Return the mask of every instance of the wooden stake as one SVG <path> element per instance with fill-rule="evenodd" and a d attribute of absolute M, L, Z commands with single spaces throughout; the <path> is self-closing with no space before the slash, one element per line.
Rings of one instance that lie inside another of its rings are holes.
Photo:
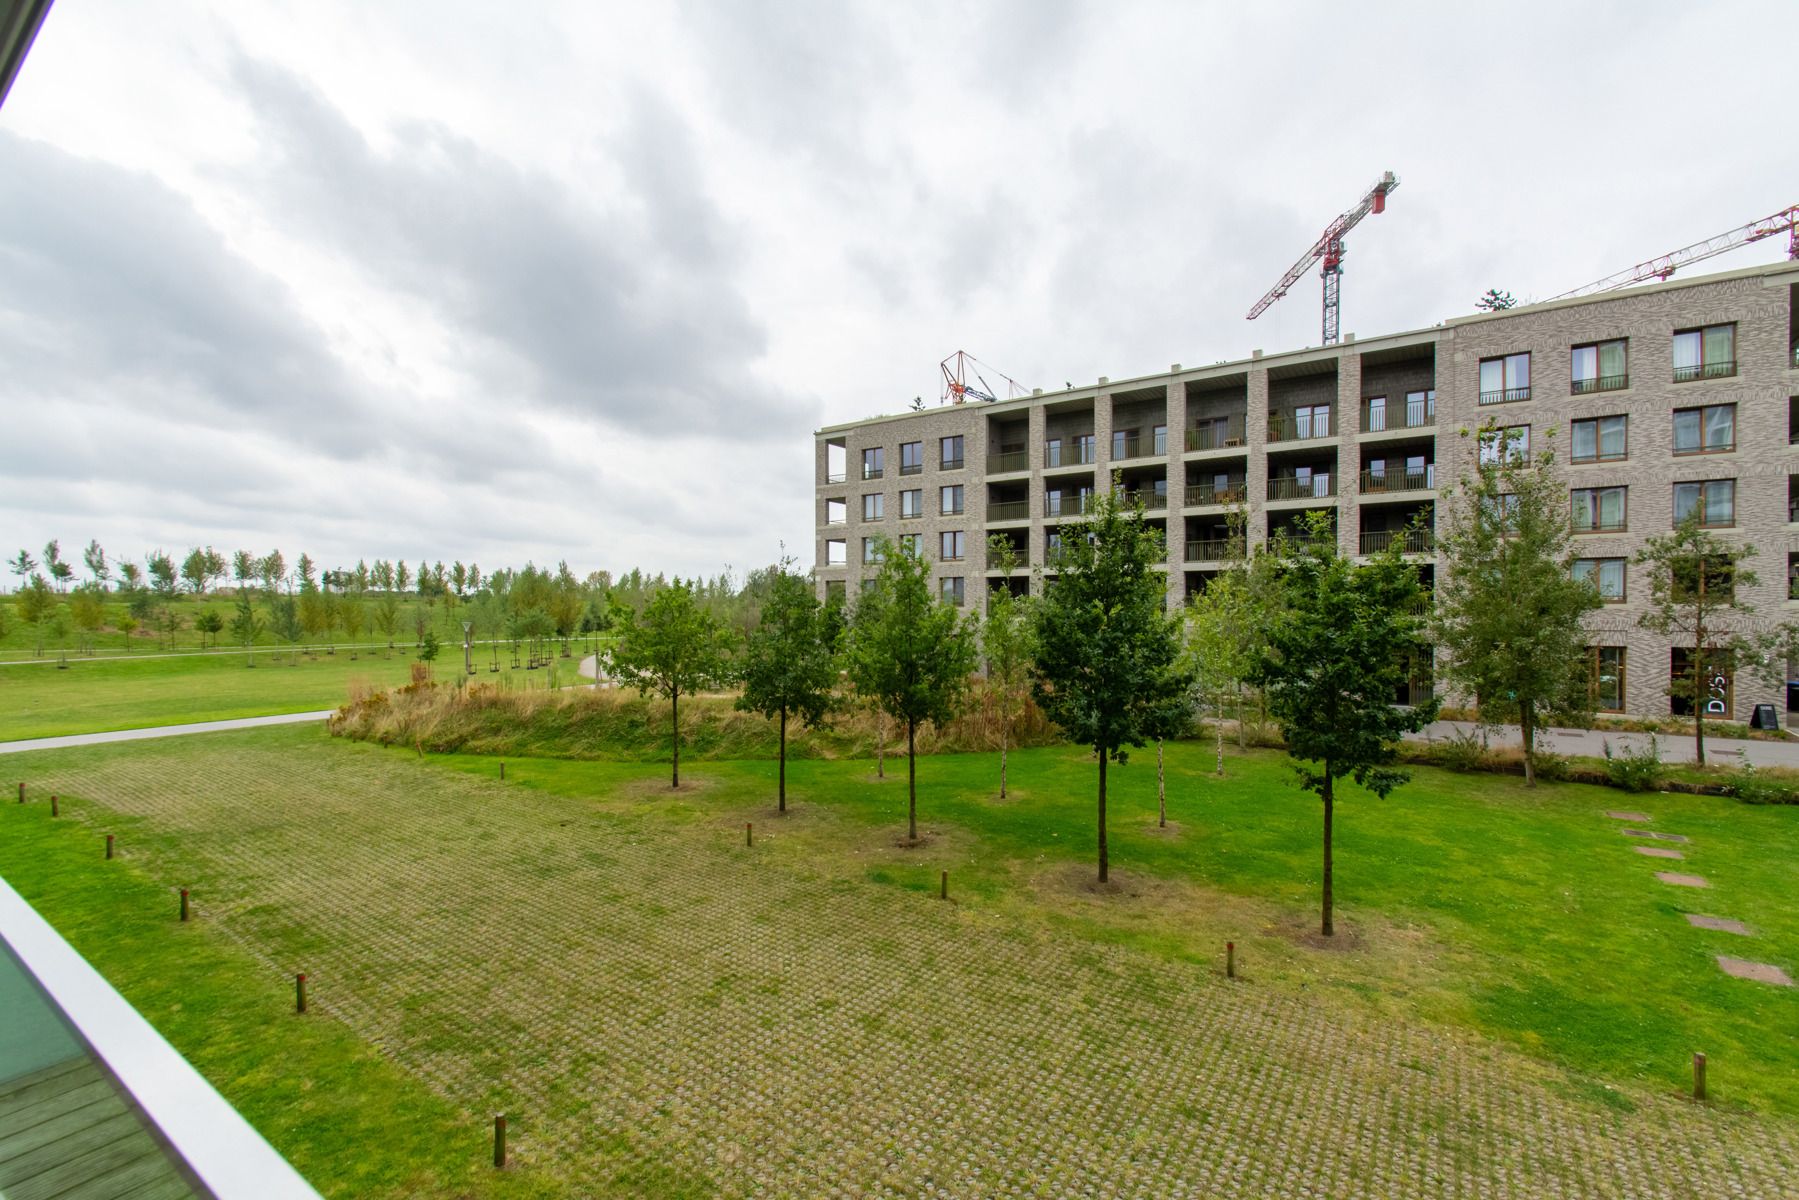
<path fill-rule="evenodd" d="M 502 760 L 499 765 L 499 777 L 501 781 L 505 781 L 506 769 L 506 764 Z"/>
<path fill-rule="evenodd" d="M 946 869 L 941 872 L 941 885 L 940 898 L 944 900 L 949 900 L 949 873 Z"/>
<path fill-rule="evenodd" d="M 494 1121 L 494 1168 L 499 1169 L 505 1168 L 507 1160 L 506 1136 L 507 1132 L 507 1117 L 503 1114 L 496 1114 Z"/>
<path fill-rule="evenodd" d="M 307 976 L 303 972 L 295 975 L 296 1014 L 305 1014 L 307 1010 L 306 987 Z"/>
<path fill-rule="evenodd" d="M 53 818 L 59 816 L 59 798 L 57 794 L 52 794 L 51 799 L 51 815 Z"/>
<path fill-rule="evenodd" d="M 189 890 L 183 887 L 180 891 L 180 920 L 186 923 L 189 919 Z"/>
<path fill-rule="evenodd" d="M 22 781 L 18 783 L 18 804 L 25 804 L 26 788 L 26 783 Z"/>
<path fill-rule="evenodd" d="M 1227 978 L 1235 979 L 1234 942 L 1227 942 Z"/>
<path fill-rule="evenodd" d="M 111 860 L 114 856 L 114 835 L 110 834 L 106 834 L 106 846 L 105 855 L 106 859 Z"/>
<path fill-rule="evenodd" d="M 1697 1051 L 1693 1056 L 1693 1099 L 1702 1101 L 1706 1099 L 1706 1054 Z"/>
<path fill-rule="evenodd" d="M 746 846 L 753 846 L 753 829 L 751 823 L 746 822 L 745 830 L 746 830 Z"/>

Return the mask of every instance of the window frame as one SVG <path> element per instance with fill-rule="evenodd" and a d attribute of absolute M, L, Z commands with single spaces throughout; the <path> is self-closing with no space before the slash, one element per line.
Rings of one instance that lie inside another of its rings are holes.
<path fill-rule="evenodd" d="M 1570 395 L 1587 395 L 1605 392 L 1625 390 L 1629 388 L 1629 337 L 1619 337 L 1577 344 L 1570 347 Z M 1619 345 L 1623 347 L 1624 361 L 1624 371 L 1620 374 L 1608 376 L 1598 374 L 1601 352 L 1606 346 Z M 1593 350 L 1595 375 L 1585 378 L 1574 375 L 1574 365 L 1581 350 Z"/>
<path fill-rule="evenodd" d="M 1577 464 L 1623 462 L 1628 460 L 1628 414 L 1607 414 L 1607 415 L 1575 419 L 1570 422 L 1570 462 Z M 1617 454 L 1609 456 L 1603 452 L 1603 422 L 1618 421 L 1623 422 L 1624 438 L 1624 450 Z M 1577 426 L 1594 425 L 1594 454 L 1584 457 L 1577 452 Z"/>
<path fill-rule="evenodd" d="M 1671 527 L 1678 527 L 1683 519 L 1680 504 L 1680 493 L 1682 488 L 1699 488 L 1697 503 L 1701 509 L 1700 529 L 1727 529 L 1736 527 L 1736 477 L 1719 479 L 1677 481 L 1673 484 Z M 1708 496 L 1711 486 L 1728 483 L 1730 498 L 1730 520 L 1720 523 L 1707 519 L 1703 511 L 1709 506 Z"/>
<path fill-rule="evenodd" d="M 965 468 L 965 435 L 948 435 L 939 437 L 939 470 L 956 470 Z M 951 442 L 955 443 L 956 455 L 952 458 L 944 453 Z"/>
<path fill-rule="evenodd" d="M 1593 581 L 1603 602 L 1607 604 L 1622 604 L 1628 601 L 1628 558 L 1623 556 L 1602 556 L 1575 559 L 1571 567 L 1571 575 L 1575 578 L 1582 578 L 1579 569 L 1582 564 L 1592 564 L 1592 568 L 1587 574 Z M 1617 563 L 1619 567 L 1619 590 L 1616 596 L 1608 595 L 1599 581 L 1603 564 Z"/>
<path fill-rule="evenodd" d="M 1680 407 L 1671 411 L 1671 454 L 1676 457 L 1690 457 L 1713 454 L 1733 453 L 1737 447 L 1737 405 L 1734 401 L 1718 404 Z M 1731 410 L 1731 441 L 1727 446 L 1707 447 L 1705 441 L 1708 427 L 1707 416 L 1711 412 L 1726 409 Z M 1700 443 L 1698 449 L 1681 449 L 1677 430 L 1679 419 L 1683 414 L 1697 414 Z"/>
<path fill-rule="evenodd" d="M 953 576 L 941 576 L 939 583 L 939 596 L 941 601 L 954 607 L 965 607 L 966 601 L 965 576 Z"/>
<path fill-rule="evenodd" d="M 908 476 L 921 474 L 924 469 L 924 442 L 920 440 L 899 443 L 899 476 Z"/>
<path fill-rule="evenodd" d="M 1737 373 L 1737 321 L 1728 321 L 1678 329 L 1672 331 L 1670 345 L 1670 359 L 1673 383 L 1683 383 L 1734 377 Z M 1730 356 L 1727 360 L 1711 361 L 1706 358 L 1707 334 L 1715 330 L 1729 330 Z M 1699 338 L 1699 356 L 1696 363 L 1683 367 L 1674 362 L 1679 339 L 1688 336 Z"/>
<path fill-rule="evenodd" d="M 866 448 L 862 449 L 862 473 L 861 477 L 863 481 L 870 481 L 884 478 L 884 446 Z M 871 455 L 873 461 L 871 466 Z"/>
<path fill-rule="evenodd" d="M 1499 427 L 1489 432 L 1483 430 L 1477 437 L 1477 456 L 1479 465 L 1503 466 L 1510 462 L 1528 464 L 1530 460 L 1530 423 L 1523 424 Z M 1522 437 L 1511 436 L 1522 430 Z M 1407 474 L 1411 474 L 1408 461 Z"/>
<path fill-rule="evenodd" d="M 960 484 L 940 485 L 940 510 L 939 515 L 951 516 L 964 514 L 966 505 L 965 492 L 965 485 Z M 948 506 L 949 497 L 946 493 L 953 493 L 955 502 L 953 508 Z"/>
<path fill-rule="evenodd" d="M 884 561 L 884 557 L 878 553 L 880 538 L 876 536 L 864 536 L 862 540 L 863 546 L 862 564 L 867 565 L 879 564 Z"/>
<path fill-rule="evenodd" d="M 884 520 L 884 492 L 862 493 L 862 521 L 868 522 Z"/>
<path fill-rule="evenodd" d="M 1477 377 L 1477 403 L 1482 406 L 1504 403 L 1528 401 L 1532 398 L 1532 352 L 1527 350 L 1482 358 L 1479 362 Z M 1491 363 L 1501 364 L 1500 389 L 1492 390 L 1485 388 L 1486 368 Z M 1520 360 L 1523 364 L 1523 383 L 1514 381 L 1513 366 Z"/>
<path fill-rule="evenodd" d="M 939 531 L 939 562 L 959 562 L 965 560 L 966 536 L 964 531 L 960 529 Z"/>
<path fill-rule="evenodd" d="M 1628 646 L 1594 644 L 1587 647 L 1589 667 L 1589 696 L 1594 703 L 1596 712 L 1621 713 L 1626 711 L 1628 671 Z M 1616 707 L 1604 707 L 1601 702 L 1600 669 L 1606 651 L 1616 651 Z"/>
<path fill-rule="evenodd" d="M 1629 485 L 1605 485 L 1592 487 L 1570 489 L 1570 531 L 1575 534 L 1612 534 L 1628 531 Z M 1621 520 L 1617 526 L 1608 526 L 1601 523 L 1602 504 L 1599 499 L 1600 493 L 1615 491 L 1623 493 Z M 1574 496 L 1586 493 L 1592 497 L 1591 506 L 1594 522 L 1591 526 L 1583 527 L 1575 522 Z"/>
<path fill-rule="evenodd" d="M 916 520 L 921 519 L 925 516 L 922 498 L 923 494 L 923 488 L 903 489 L 899 492 L 900 503 L 899 514 L 899 520 Z M 907 511 L 910 496 L 911 511 Z"/>
<path fill-rule="evenodd" d="M 897 548 L 903 553 L 916 557 L 920 556 L 921 548 L 921 536 L 918 532 L 900 533 L 896 540 Z"/>

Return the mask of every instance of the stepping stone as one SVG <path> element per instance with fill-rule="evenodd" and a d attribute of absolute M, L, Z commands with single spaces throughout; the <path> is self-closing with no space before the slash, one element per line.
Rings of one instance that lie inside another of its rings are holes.
<path fill-rule="evenodd" d="M 1666 872 L 1656 872 L 1656 878 L 1669 885 L 1702 888 L 1709 888 L 1709 882 L 1703 877 L 1695 875 Z"/>
<path fill-rule="evenodd" d="M 1731 976 L 1786 987 L 1794 986 L 1794 981 L 1779 967 L 1769 964 L 1758 963 L 1725 955 L 1717 955 L 1716 960 L 1723 971 Z"/>
<path fill-rule="evenodd" d="M 1622 833 L 1627 836 L 1685 843 L 1689 843 L 1690 839 L 1683 835 L 1636 829 L 1623 829 Z"/>
<path fill-rule="evenodd" d="M 1617 820 L 1646 823 L 1652 820 L 1649 815 L 1637 812 L 1607 811 L 1603 814 L 1608 818 Z"/>
<path fill-rule="evenodd" d="M 1751 930 L 1740 921 L 1692 913 L 1686 913 L 1685 917 L 1689 924 L 1695 927 L 1716 931 L 1729 932 L 1745 936 L 1754 936 Z"/>
<path fill-rule="evenodd" d="M 1664 859 L 1672 859 L 1677 860 L 1684 859 L 1684 855 L 1678 851 L 1658 847 L 1640 846 L 1633 846 L 1633 850 L 1641 855 Z"/>

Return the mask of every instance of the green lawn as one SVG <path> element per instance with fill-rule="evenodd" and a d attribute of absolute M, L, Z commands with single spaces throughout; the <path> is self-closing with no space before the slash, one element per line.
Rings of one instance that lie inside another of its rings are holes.
<path fill-rule="evenodd" d="M 1207 746 L 1168 748 L 1170 831 L 1156 830 L 1153 749 L 1114 773 L 1114 892 L 1091 890 L 1093 764 L 1071 748 L 1015 754 L 1012 799 L 994 800 L 995 755 L 920 760 L 922 847 L 903 848 L 904 763 L 808 761 L 789 765 L 791 815 L 772 812 L 772 762 L 691 762 L 675 794 L 658 764 L 515 760 L 433 755 L 336 741 L 309 727 L 19 755 L 12 773 L 65 796 L 65 821 L 53 826 L 42 804 L 0 806 L 0 868 L 329 1195 L 511 1195 L 506 1187 L 600 1195 L 897 1194 L 1076 1193 L 1103 1177 L 1121 1193 L 1445 1195 L 1778 1194 L 1799 1150 L 1799 995 L 1721 975 L 1709 956 L 1729 952 L 1799 971 L 1794 858 L 1799 809 L 1755 809 L 1716 799 L 1612 792 L 1424 770 L 1385 803 L 1351 793 L 1338 806 L 1339 946 L 1316 947 L 1317 811 L 1273 753 L 1230 757 L 1228 779 L 1211 778 Z M 1712 879 L 1704 893 L 1667 888 L 1602 810 L 1629 806 L 1692 840 L 1679 867 Z M 518 1119 L 521 1173 L 501 1181 L 479 1171 L 486 1115 L 502 1107 Z M 1709 1053 L 1714 1104 L 1699 1109 L 1680 1099 L 1692 1050 Z M 280 1018 L 295 969 L 314 974 L 318 1022 Z M 1681 905 L 1755 925 L 1752 940 L 1688 927 Z M 169 922 L 173 885 L 193 886 L 200 920 L 184 930 Z M 1237 942 L 1243 980 L 1221 979 L 1224 940 Z M 100 859 L 101 832 L 120 834 L 121 861 Z M 947 869 L 954 903 L 935 898 Z"/>
<path fill-rule="evenodd" d="M 318 657 L 258 654 L 251 669 L 242 654 L 170 656 L 129 659 L 71 659 L 65 671 L 48 662 L 0 667 L 0 741 L 326 709 L 343 704 L 351 687 L 391 687 L 408 681 L 413 652 L 400 648 L 388 654 L 373 650 L 354 659 L 345 651 Z M 478 661 L 477 679 L 483 682 L 502 680 L 509 686 L 545 686 L 551 671 L 512 671 L 504 648 L 498 674 L 487 670 L 489 660 Z M 436 664 L 439 676 L 453 678 L 462 666 L 460 645 L 444 647 Z M 557 659 L 553 680 L 561 685 L 576 682 L 575 659 Z"/>

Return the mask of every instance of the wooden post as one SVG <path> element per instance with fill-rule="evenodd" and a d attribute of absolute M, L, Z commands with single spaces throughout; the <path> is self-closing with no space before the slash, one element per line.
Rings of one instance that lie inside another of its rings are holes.
<path fill-rule="evenodd" d="M 505 775 L 506 767 L 504 761 L 501 761 L 499 765 L 499 777 L 501 781 L 505 781 Z"/>
<path fill-rule="evenodd" d="M 51 799 L 51 815 L 53 818 L 59 816 L 59 798 L 57 794 L 52 794 Z"/>
<path fill-rule="evenodd" d="M 110 834 L 106 834 L 106 846 L 105 855 L 106 859 L 111 860 L 114 856 L 114 835 Z"/>
<path fill-rule="evenodd" d="M 753 846 L 753 829 L 751 823 L 746 822 L 745 830 L 746 830 L 746 846 Z"/>
<path fill-rule="evenodd" d="M 506 1166 L 507 1158 L 506 1136 L 507 1132 L 507 1117 L 503 1114 L 496 1114 L 494 1121 L 494 1149 L 493 1160 L 495 1169 L 502 1169 Z"/>
<path fill-rule="evenodd" d="M 25 804 L 26 788 L 26 783 L 21 780 L 18 784 L 18 804 Z"/>
<path fill-rule="evenodd" d="M 1693 1099 L 1702 1101 L 1706 1099 L 1706 1054 L 1697 1051 L 1693 1056 Z"/>
<path fill-rule="evenodd" d="M 1227 968 L 1226 970 L 1227 978 L 1235 979 L 1235 967 L 1234 942 L 1227 942 Z"/>
<path fill-rule="evenodd" d="M 180 920 L 186 923 L 189 919 L 189 889 L 185 888 L 180 888 Z"/>
<path fill-rule="evenodd" d="M 940 898 L 947 901 L 949 897 L 949 889 L 948 885 L 949 873 L 946 869 L 941 872 L 941 885 Z"/>
<path fill-rule="evenodd" d="M 295 977 L 296 1014 L 305 1014 L 307 1010 L 306 987 L 307 976 L 303 973 L 298 973 Z"/>

